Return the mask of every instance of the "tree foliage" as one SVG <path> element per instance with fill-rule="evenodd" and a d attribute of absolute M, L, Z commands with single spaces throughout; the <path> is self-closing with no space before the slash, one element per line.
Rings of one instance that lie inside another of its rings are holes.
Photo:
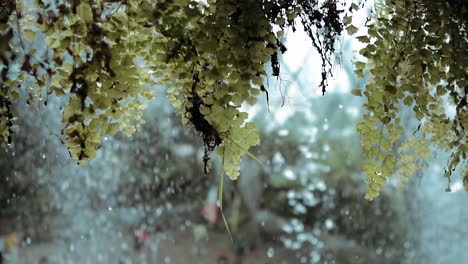
<path fill-rule="evenodd" d="M 209 1 L 205 4 L 194 1 L 181 0 L 175 1 L 60 1 L 52 2 L 36 1 L 34 7 L 23 6 L 18 1 L 6 1 L 2 7 L 2 21 L 4 43 L 10 43 L 2 48 L 2 135 L 5 141 L 11 142 L 12 115 L 8 105 L 18 98 L 18 89 L 31 89 L 31 96 L 47 102 L 48 95 L 66 96 L 68 101 L 63 110 L 62 121 L 65 126 L 62 130 L 63 140 L 73 158 L 80 162 L 94 157 L 97 149 L 101 146 L 103 136 L 122 131 L 130 136 L 141 124 L 141 118 L 144 101 L 153 95 L 147 84 L 170 85 L 168 96 L 184 123 L 195 128 L 202 136 L 205 147 L 205 167 L 208 167 L 209 153 L 214 150 L 223 156 L 225 172 L 234 180 L 238 176 L 241 156 L 247 153 L 250 147 L 259 143 L 259 138 L 254 124 L 246 121 L 248 114 L 239 110 L 243 102 L 254 103 L 255 97 L 262 91 L 267 92 L 262 80 L 266 75 L 265 64 L 271 60 L 274 77 L 279 75 L 278 53 L 287 51 L 280 39 L 287 27 L 294 27 L 296 17 L 300 17 L 323 58 L 323 74 L 322 87 L 324 92 L 327 72 L 334 49 L 334 42 L 342 27 L 339 17 L 338 4 L 334 1 L 326 1 L 321 4 L 315 1 L 292 2 L 288 1 Z M 39 35 L 44 35 L 46 47 L 42 52 L 30 44 L 40 41 Z M 137 66 L 137 60 L 144 61 L 145 66 Z"/>
<path fill-rule="evenodd" d="M 450 176 L 460 162 L 466 162 L 466 155 L 468 148 L 465 128 L 468 124 L 467 95 L 468 59 L 463 55 L 468 48 L 466 21 L 468 5 L 462 1 L 416 1 L 391 1 L 379 2 L 373 7 L 372 14 L 368 21 L 368 34 L 356 37 L 366 45 L 360 52 L 367 60 L 356 62 L 356 74 L 362 77 L 368 73 L 369 79 L 363 93 L 367 100 L 364 106 L 367 112 L 362 122 L 358 124 L 357 128 L 362 137 L 363 153 L 370 161 L 364 165 L 369 187 L 365 197 L 371 200 L 378 196 L 383 185 L 395 171 L 405 183 L 415 173 L 418 167 L 416 160 L 428 158 L 431 154 L 429 147 L 429 140 L 442 150 L 452 153 L 445 174 L 450 184 Z M 411 107 L 420 123 L 415 132 L 416 136 L 409 138 L 402 144 L 398 143 L 404 129 L 400 121 L 400 110 Z M 447 108 L 454 108 L 454 114 L 448 116 Z M 465 175 L 465 187 L 468 180 Z M 361 91 L 354 91 L 359 95 Z"/>
<path fill-rule="evenodd" d="M 52 196 L 48 188 L 51 183 L 47 177 L 51 171 L 59 167 L 57 160 L 52 154 L 54 149 L 59 143 L 54 144 L 53 139 L 44 135 L 45 133 L 41 133 L 33 123 L 27 121 L 33 118 L 37 118 L 36 113 L 27 113 L 27 109 L 22 109 L 12 106 L 16 113 L 23 118 L 16 121 L 16 124 L 22 128 L 15 133 L 15 141 L 12 143 L 13 147 L 4 145 L 0 146 L 0 170 L 1 174 L 0 181 L 0 217 L 18 217 L 15 220 L 18 225 L 24 224 L 32 219 L 36 220 L 40 219 L 45 212 L 53 212 L 55 208 L 52 207 L 49 202 Z M 44 168 L 37 169 L 36 166 Z M 35 137 L 30 136 L 35 133 Z M 42 220 L 38 223 L 42 224 Z"/>
<path fill-rule="evenodd" d="M 240 110 L 243 103 L 254 104 L 258 95 L 264 93 L 268 99 L 268 85 L 264 82 L 269 64 L 273 76 L 279 76 L 280 68 L 278 56 L 286 51 L 283 34 L 290 28 L 295 31 L 299 23 L 304 29 L 321 57 L 322 70 L 320 88 L 325 93 L 337 41 L 344 28 L 352 35 L 358 30 L 352 23 L 352 13 L 363 6 L 353 3 L 349 8 L 335 0 L 274 0 L 223 0 L 202 2 L 185 0 L 89 0 L 85 1 L 59 0 L 37 0 L 31 5 L 27 1 L 5 0 L 0 5 L 0 57 L 0 139 L 11 143 L 14 117 L 10 105 L 18 100 L 21 90 L 29 91 L 28 103 L 47 105 L 49 96 L 64 97 L 62 140 L 73 158 L 80 163 L 94 157 L 105 136 L 121 131 L 130 136 L 143 124 L 142 113 L 146 101 L 154 97 L 152 85 L 169 85 L 168 96 L 184 124 L 194 128 L 203 137 L 205 172 L 209 167 L 210 155 L 213 150 L 222 157 L 224 171 L 232 180 L 239 176 L 240 157 L 260 141 L 254 122 L 247 122 L 248 114 Z M 362 136 L 363 152 L 370 161 L 364 166 L 370 187 L 365 198 L 372 199 L 377 197 L 388 176 L 396 170 L 409 177 L 412 162 L 402 159 L 411 148 L 420 159 L 429 156 L 426 140 L 431 136 L 436 145 L 453 153 L 446 175 L 450 179 L 451 172 L 466 156 L 466 87 L 467 59 L 460 55 L 466 50 L 466 4 L 456 0 L 434 4 L 429 0 L 376 2 L 368 22 L 368 33 L 357 38 L 367 44 L 359 53 L 368 59 L 356 62 L 356 73 L 362 77 L 366 74 L 370 76 L 364 92 L 367 101 L 363 107 L 368 111 L 357 128 Z M 401 160 L 393 152 L 402 130 L 398 113 L 404 105 L 412 107 L 421 123 L 417 140 L 402 145 Z M 455 118 L 449 118 L 444 111 L 446 103 L 456 107 Z"/>

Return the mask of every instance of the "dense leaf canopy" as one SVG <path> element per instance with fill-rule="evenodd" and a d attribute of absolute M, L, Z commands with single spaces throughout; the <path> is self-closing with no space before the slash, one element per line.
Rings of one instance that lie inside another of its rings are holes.
<path fill-rule="evenodd" d="M 27 97 L 27 104 L 47 104 L 50 96 L 64 98 L 61 138 L 73 158 L 80 163 L 94 157 L 105 136 L 121 131 L 130 136 L 143 124 L 142 114 L 146 101 L 154 98 L 152 86 L 168 86 L 168 96 L 184 124 L 193 127 L 202 137 L 205 149 L 205 171 L 209 168 L 210 155 L 213 150 L 220 155 L 225 173 L 233 180 L 239 176 L 240 157 L 260 141 L 255 124 L 247 121 L 248 113 L 240 111 L 243 103 L 255 104 L 256 97 L 263 93 L 268 98 L 268 85 L 264 79 L 270 75 L 278 77 L 280 73 L 279 55 L 287 51 L 283 43 L 285 31 L 301 26 L 311 39 L 311 45 L 320 53 L 322 71 L 319 89 L 325 93 L 337 41 L 344 28 L 350 34 L 356 34 L 358 27 L 352 24 L 353 12 L 366 5 L 359 3 L 346 5 L 335 0 L 270 1 L 266 0 L 223 0 L 202 2 L 183 0 L 152 1 L 148 0 L 90 0 L 86 1 L 58 0 L 15 1 L 7 0 L 0 4 L 0 140 L 11 143 L 15 119 L 10 105 L 22 97 Z M 416 159 L 424 159 L 430 155 L 429 140 L 443 150 L 452 152 L 446 175 L 449 180 L 452 172 L 460 162 L 466 162 L 467 142 L 465 129 L 468 118 L 466 93 L 468 62 L 462 54 L 467 51 L 466 2 L 453 0 L 436 2 L 426 0 L 398 1 L 381 1 L 370 7 L 372 11 L 367 22 L 367 34 L 356 37 L 367 45 L 359 52 L 364 58 L 356 63 L 356 74 L 367 79 L 365 90 L 353 90 L 353 94 L 366 96 L 364 120 L 356 126 L 362 137 L 363 154 L 370 160 L 364 166 L 370 188 L 365 197 L 371 200 L 378 196 L 388 177 L 396 172 L 405 182 L 417 170 Z M 403 128 L 399 117 L 400 109 L 411 106 L 420 122 L 414 137 L 401 144 Z M 449 116 L 444 109 L 455 108 L 454 114 Z"/>
<path fill-rule="evenodd" d="M 367 111 L 362 122 L 356 127 L 362 136 L 363 153 L 370 161 L 364 165 L 370 187 L 366 195 L 367 199 L 374 199 L 378 195 L 387 178 L 397 171 L 403 182 L 408 181 L 408 177 L 414 174 L 420 165 L 416 160 L 428 158 L 431 154 L 428 140 L 432 141 L 438 148 L 452 153 L 445 175 L 450 183 L 450 176 L 460 162 L 466 162 L 466 155 L 468 148 L 465 129 L 468 125 L 467 96 L 468 59 L 463 55 L 468 49 L 466 20 L 468 4 L 463 1 L 390 1 L 376 4 L 368 21 L 368 31 L 366 35 L 356 37 L 362 42 L 368 45 L 359 52 L 368 60 L 362 62 L 356 61 L 356 72 L 359 76 L 370 75 L 363 94 L 368 99 L 364 106 Z M 397 144 L 397 140 L 401 138 L 403 129 L 400 119 L 400 110 L 406 107 L 411 107 L 420 123 L 415 131 L 416 137 L 410 137 L 402 144 Z M 454 110 L 450 117 L 447 112 L 448 107 Z M 464 181 L 467 187 L 468 179 L 466 175 Z M 355 90 L 356 95 L 362 93 Z"/>

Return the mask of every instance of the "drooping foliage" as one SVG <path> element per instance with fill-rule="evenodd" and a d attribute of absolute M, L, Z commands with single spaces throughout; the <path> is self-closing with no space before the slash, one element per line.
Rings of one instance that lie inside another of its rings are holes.
<path fill-rule="evenodd" d="M 209 167 L 210 155 L 213 150 L 222 157 L 224 171 L 234 180 L 239 176 L 240 157 L 260 141 L 254 122 L 247 122 L 248 114 L 240 110 L 243 103 L 255 104 L 256 95 L 268 96 L 268 83 L 263 82 L 270 66 L 273 77 L 280 74 L 279 56 L 287 50 L 283 43 L 285 32 L 302 26 L 321 57 L 322 70 L 320 88 L 325 93 L 337 41 L 344 28 L 352 35 L 358 28 L 352 24 L 352 13 L 361 6 L 354 2 L 349 8 L 335 0 L 240 0 L 195 1 L 183 0 L 152 1 L 148 0 L 37 0 L 31 5 L 29 1 L 4 0 L 0 5 L 0 137 L 5 143 L 12 140 L 14 117 L 10 107 L 19 97 L 19 91 L 29 91 L 28 104 L 47 104 L 49 96 L 64 97 L 62 140 L 69 150 L 71 157 L 80 162 L 93 158 L 105 135 L 112 135 L 119 131 L 131 136 L 143 122 L 142 113 L 146 101 L 154 97 L 152 85 L 169 85 L 168 96 L 184 124 L 192 127 L 203 137 L 205 172 Z M 356 62 L 357 74 L 362 77 L 366 74 L 369 78 L 363 95 L 367 98 L 364 108 L 368 111 L 357 128 L 361 135 L 364 155 L 370 160 L 364 167 L 370 187 L 365 198 L 375 199 L 389 176 L 398 170 L 406 180 L 414 168 L 404 155 L 422 158 L 429 156 L 427 139 L 435 142 L 437 146 L 453 152 L 446 174 L 449 180 L 453 169 L 466 158 L 466 90 L 467 60 L 461 55 L 466 49 L 466 4 L 462 1 L 440 1 L 412 0 L 376 2 L 368 22 L 368 33 L 357 38 L 367 45 L 359 52 L 368 60 Z M 417 130 L 417 139 L 406 144 L 394 155 L 403 129 L 398 118 L 399 110 L 406 105 L 412 107 L 421 123 Z M 448 104 L 455 108 L 454 117 L 448 117 L 444 110 Z"/>
<path fill-rule="evenodd" d="M 62 131 L 63 141 L 68 148 L 72 157 L 80 162 L 95 157 L 95 151 L 100 147 L 104 135 L 113 134 L 119 130 L 131 135 L 141 120 L 143 101 L 152 97 L 152 92 L 142 84 L 149 78 L 142 68 L 137 67 L 135 63 L 136 57 L 147 54 L 151 36 L 148 29 L 137 26 L 136 15 L 124 18 L 106 13 L 102 5 L 92 5 L 85 1 L 56 2 L 57 8 L 53 9 L 51 5 L 38 1 L 32 10 L 14 1 L 6 1 L 11 7 L 9 20 L 4 24 L 10 32 L 15 31 L 20 33 L 10 41 L 9 50 L 2 53 L 4 63 L 2 69 L 2 99 L 8 102 L 15 101 L 19 90 L 29 90 L 31 99 L 38 99 L 47 105 L 49 95 L 64 96 L 69 100 L 63 108 L 62 121 L 64 125 Z M 10 133 L 3 128 L 3 137 L 10 137 Z M 136 12 L 136 7 L 132 10 L 130 4 L 127 9 L 127 13 Z M 45 44 L 45 49 L 36 48 Z M 19 64 L 21 69 L 14 67 Z"/>
<path fill-rule="evenodd" d="M 248 114 L 239 110 L 244 101 L 253 105 L 256 96 L 263 92 L 268 96 L 267 88 L 264 84 L 264 79 L 267 75 L 266 64 L 270 62 L 273 76 L 279 76 L 280 70 L 278 53 L 285 53 L 286 49 L 281 40 L 287 27 L 295 27 L 295 18 L 300 17 L 315 46 L 322 55 L 322 67 L 323 71 L 322 88 L 325 93 L 325 88 L 330 59 L 334 51 L 334 41 L 343 28 L 339 18 L 338 4 L 334 1 L 326 1 L 322 5 L 315 1 L 208 1 L 208 6 L 195 2 L 177 1 L 170 5 L 166 2 L 158 3 L 151 17 L 160 37 L 155 41 L 154 52 L 161 57 L 154 60 L 157 77 L 161 78 L 158 84 L 170 84 L 169 97 L 176 108 L 176 112 L 182 116 L 184 123 L 193 127 L 202 134 L 205 147 L 205 168 L 208 167 L 209 153 L 215 149 L 222 157 L 225 172 L 234 180 L 239 176 L 240 156 L 248 153 L 250 147 L 259 143 L 259 138 L 254 124 L 246 121 Z"/>
<path fill-rule="evenodd" d="M 11 141 L 12 114 L 8 106 L 18 98 L 18 89 L 30 89 L 30 98 L 42 100 L 46 104 L 49 95 L 63 96 L 69 99 L 64 106 L 62 118 L 63 125 L 62 136 L 72 158 L 80 162 L 93 158 L 101 145 L 103 136 L 122 131 L 130 136 L 143 122 L 141 118 L 145 100 L 154 97 L 149 85 L 169 85 L 168 96 L 184 123 L 192 127 L 202 135 L 205 147 L 205 170 L 209 167 L 210 153 L 215 150 L 222 155 L 226 173 L 234 180 L 239 175 L 240 157 L 248 152 L 250 147 L 260 142 L 254 123 L 246 122 L 248 114 L 239 110 L 243 102 L 255 104 L 255 97 L 262 92 L 268 93 L 263 81 L 267 74 L 266 66 L 270 61 L 273 76 L 279 76 L 280 68 L 278 55 L 287 51 L 281 40 L 287 27 L 295 30 L 296 18 L 300 18 L 305 29 L 322 57 L 322 89 L 325 93 L 327 75 L 330 69 L 335 40 L 343 28 L 338 1 L 213 1 L 200 2 L 183 0 L 151 1 L 147 0 L 103 1 L 35 1 L 34 6 L 23 6 L 21 1 L 8 0 L 2 4 L 2 58 L 1 129 L 3 141 Z M 45 45 L 45 49 L 38 49 L 37 45 Z"/>
<path fill-rule="evenodd" d="M 15 131 L 15 139 L 10 146 L 2 145 L 0 147 L 0 217 L 17 217 L 14 221 L 17 226 L 33 221 L 37 221 L 38 226 L 42 224 L 42 216 L 46 213 L 50 213 L 57 209 L 48 202 L 53 199 L 51 193 L 48 189 L 52 183 L 48 177 L 50 171 L 61 167 L 56 157 L 52 154 L 59 143 L 54 141 L 52 137 L 48 137 L 48 133 L 42 133 L 37 130 L 36 124 L 28 121 L 34 118 L 38 118 L 36 111 L 31 111 L 27 108 L 12 105 L 12 108 L 18 116 L 22 117 L 15 121 L 16 125 L 21 126 L 21 129 Z M 36 137 L 30 137 L 33 133 Z M 40 166 L 39 170 L 36 166 Z"/>
<path fill-rule="evenodd" d="M 468 49 L 468 35 L 467 30 L 468 4 L 464 1 L 415 1 L 379 1 L 373 6 L 371 15 L 367 22 L 367 34 L 356 38 L 367 45 L 359 52 L 366 60 L 356 62 L 356 74 L 362 77 L 368 74 L 368 80 L 363 94 L 368 101 L 363 105 L 367 112 L 357 128 L 362 137 L 363 154 L 370 160 L 364 166 L 369 186 L 366 196 L 370 201 L 378 196 L 383 185 L 394 172 L 401 177 L 403 183 L 407 182 L 410 176 L 414 174 L 420 165 L 416 162 L 430 157 L 429 140 L 439 149 L 452 153 L 444 175 L 450 183 L 452 173 L 459 163 L 466 163 L 466 156 L 468 149 L 466 128 L 468 124 L 467 90 L 468 84 L 468 59 L 464 55 Z M 403 129 L 400 119 L 401 109 L 411 108 L 419 122 L 418 126 L 414 128 L 416 137 L 402 138 Z M 464 182 L 468 187 L 468 176 L 465 175 Z M 354 90 L 355 95 L 361 95 L 361 91 Z M 453 114 L 446 110 L 453 109 Z M 404 140 L 401 145 L 400 138 Z"/>

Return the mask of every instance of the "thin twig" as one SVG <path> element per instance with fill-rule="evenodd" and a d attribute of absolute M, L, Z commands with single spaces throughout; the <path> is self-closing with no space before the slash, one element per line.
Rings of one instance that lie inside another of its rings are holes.
<path fill-rule="evenodd" d="M 120 8 L 122 6 L 122 2 L 120 2 L 117 8 L 116 7 L 116 11 L 115 9 L 110 15 L 110 17 L 111 19 Z"/>
<path fill-rule="evenodd" d="M 15 0 L 15 4 L 16 20 L 17 28 L 18 32 L 18 36 L 20 41 L 20 44 L 25 55 L 26 55 L 25 47 L 23 41 L 22 37 L 21 36 L 21 30 L 19 22 L 21 16 L 19 12 L 17 3 Z"/>
<path fill-rule="evenodd" d="M 223 196 L 223 192 L 224 172 L 225 174 L 224 170 L 225 152 L 225 148 L 223 148 L 222 158 L 221 171 L 220 180 L 218 190 L 218 201 L 221 214 L 222 217 L 226 228 L 230 238 L 233 243 L 233 238 L 227 221 L 224 214 L 223 209 L 222 202 Z"/>

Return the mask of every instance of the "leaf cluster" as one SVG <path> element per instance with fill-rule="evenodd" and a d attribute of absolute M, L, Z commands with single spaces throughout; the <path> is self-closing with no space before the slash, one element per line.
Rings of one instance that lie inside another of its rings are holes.
<path fill-rule="evenodd" d="M 368 34 L 356 38 L 367 45 L 359 52 L 367 60 L 355 62 L 356 74 L 362 77 L 369 74 L 369 79 L 363 92 L 355 90 L 353 94 L 366 96 L 367 102 L 363 105 L 367 112 L 357 128 L 362 137 L 363 153 L 369 160 L 365 168 L 370 188 L 365 197 L 370 200 L 376 198 L 387 178 L 396 172 L 405 183 L 409 176 L 416 171 L 415 158 L 423 159 L 429 156 L 425 141 L 431 139 L 441 150 L 453 151 L 445 175 L 450 183 L 450 176 L 458 164 L 465 162 L 468 148 L 465 128 L 468 124 L 467 85 L 468 60 L 462 55 L 468 48 L 466 23 L 467 9 L 465 5 L 449 2 L 415 1 L 388 1 L 376 3 L 368 20 Z M 408 139 L 395 154 L 398 140 L 402 135 L 403 129 L 400 123 L 401 109 L 410 108 L 418 120 L 417 139 Z M 455 109 L 454 117 L 448 116 L 445 110 L 451 107 Z M 410 157 L 404 150 L 412 148 L 416 155 Z"/>
<path fill-rule="evenodd" d="M 240 156 L 248 153 L 250 147 L 259 143 L 259 138 L 254 124 L 247 122 L 248 114 L 239 110 L 243 103 L 254 104 L 260 92 L 268 93 L 263 81 L 267 75 L 266 66 L 270 61 L 273 76 L 280 76 L 279 54 L 287 51 L 281 40 L 290 26 L 295 32 L 298 18 L 322 57 L 322 89 L 324 93 L 335 42 L 344 27 L 339 16 L 342 12 L 337 1 L 255 1 L 211 1 L 167 0 L 163 1 L 131 0 L 44 1 L 35 0 L 32 7 L 21 1 L 5 1 L 0 7 L 0 16 L 2 44 L 0 54 L 2 58 L 1 83 L 0 131 L 3 141 L 11 141 L 12 115 L 8 106 L 18 98 L 20 89 L 29 91 L 28 102 L 39 101 L 47 106 L 49 96 L 67 97 L 62 116 L 62 140 L 73 158 L 79 162 L 94 158 L 105 135 L 112 135 L 119 131 L 131 136 L 144 121 L 141 119 L 146 100 L 151 99 L 153 94 L 148 85 L 170 85 L 168 96 L 185 124 L 191 126 L 202 135 L 205 149 L 205 171 L 209 168 L 210 152 L 224 153 L 226 172 L 232 179 L 238 178 Z"/>

